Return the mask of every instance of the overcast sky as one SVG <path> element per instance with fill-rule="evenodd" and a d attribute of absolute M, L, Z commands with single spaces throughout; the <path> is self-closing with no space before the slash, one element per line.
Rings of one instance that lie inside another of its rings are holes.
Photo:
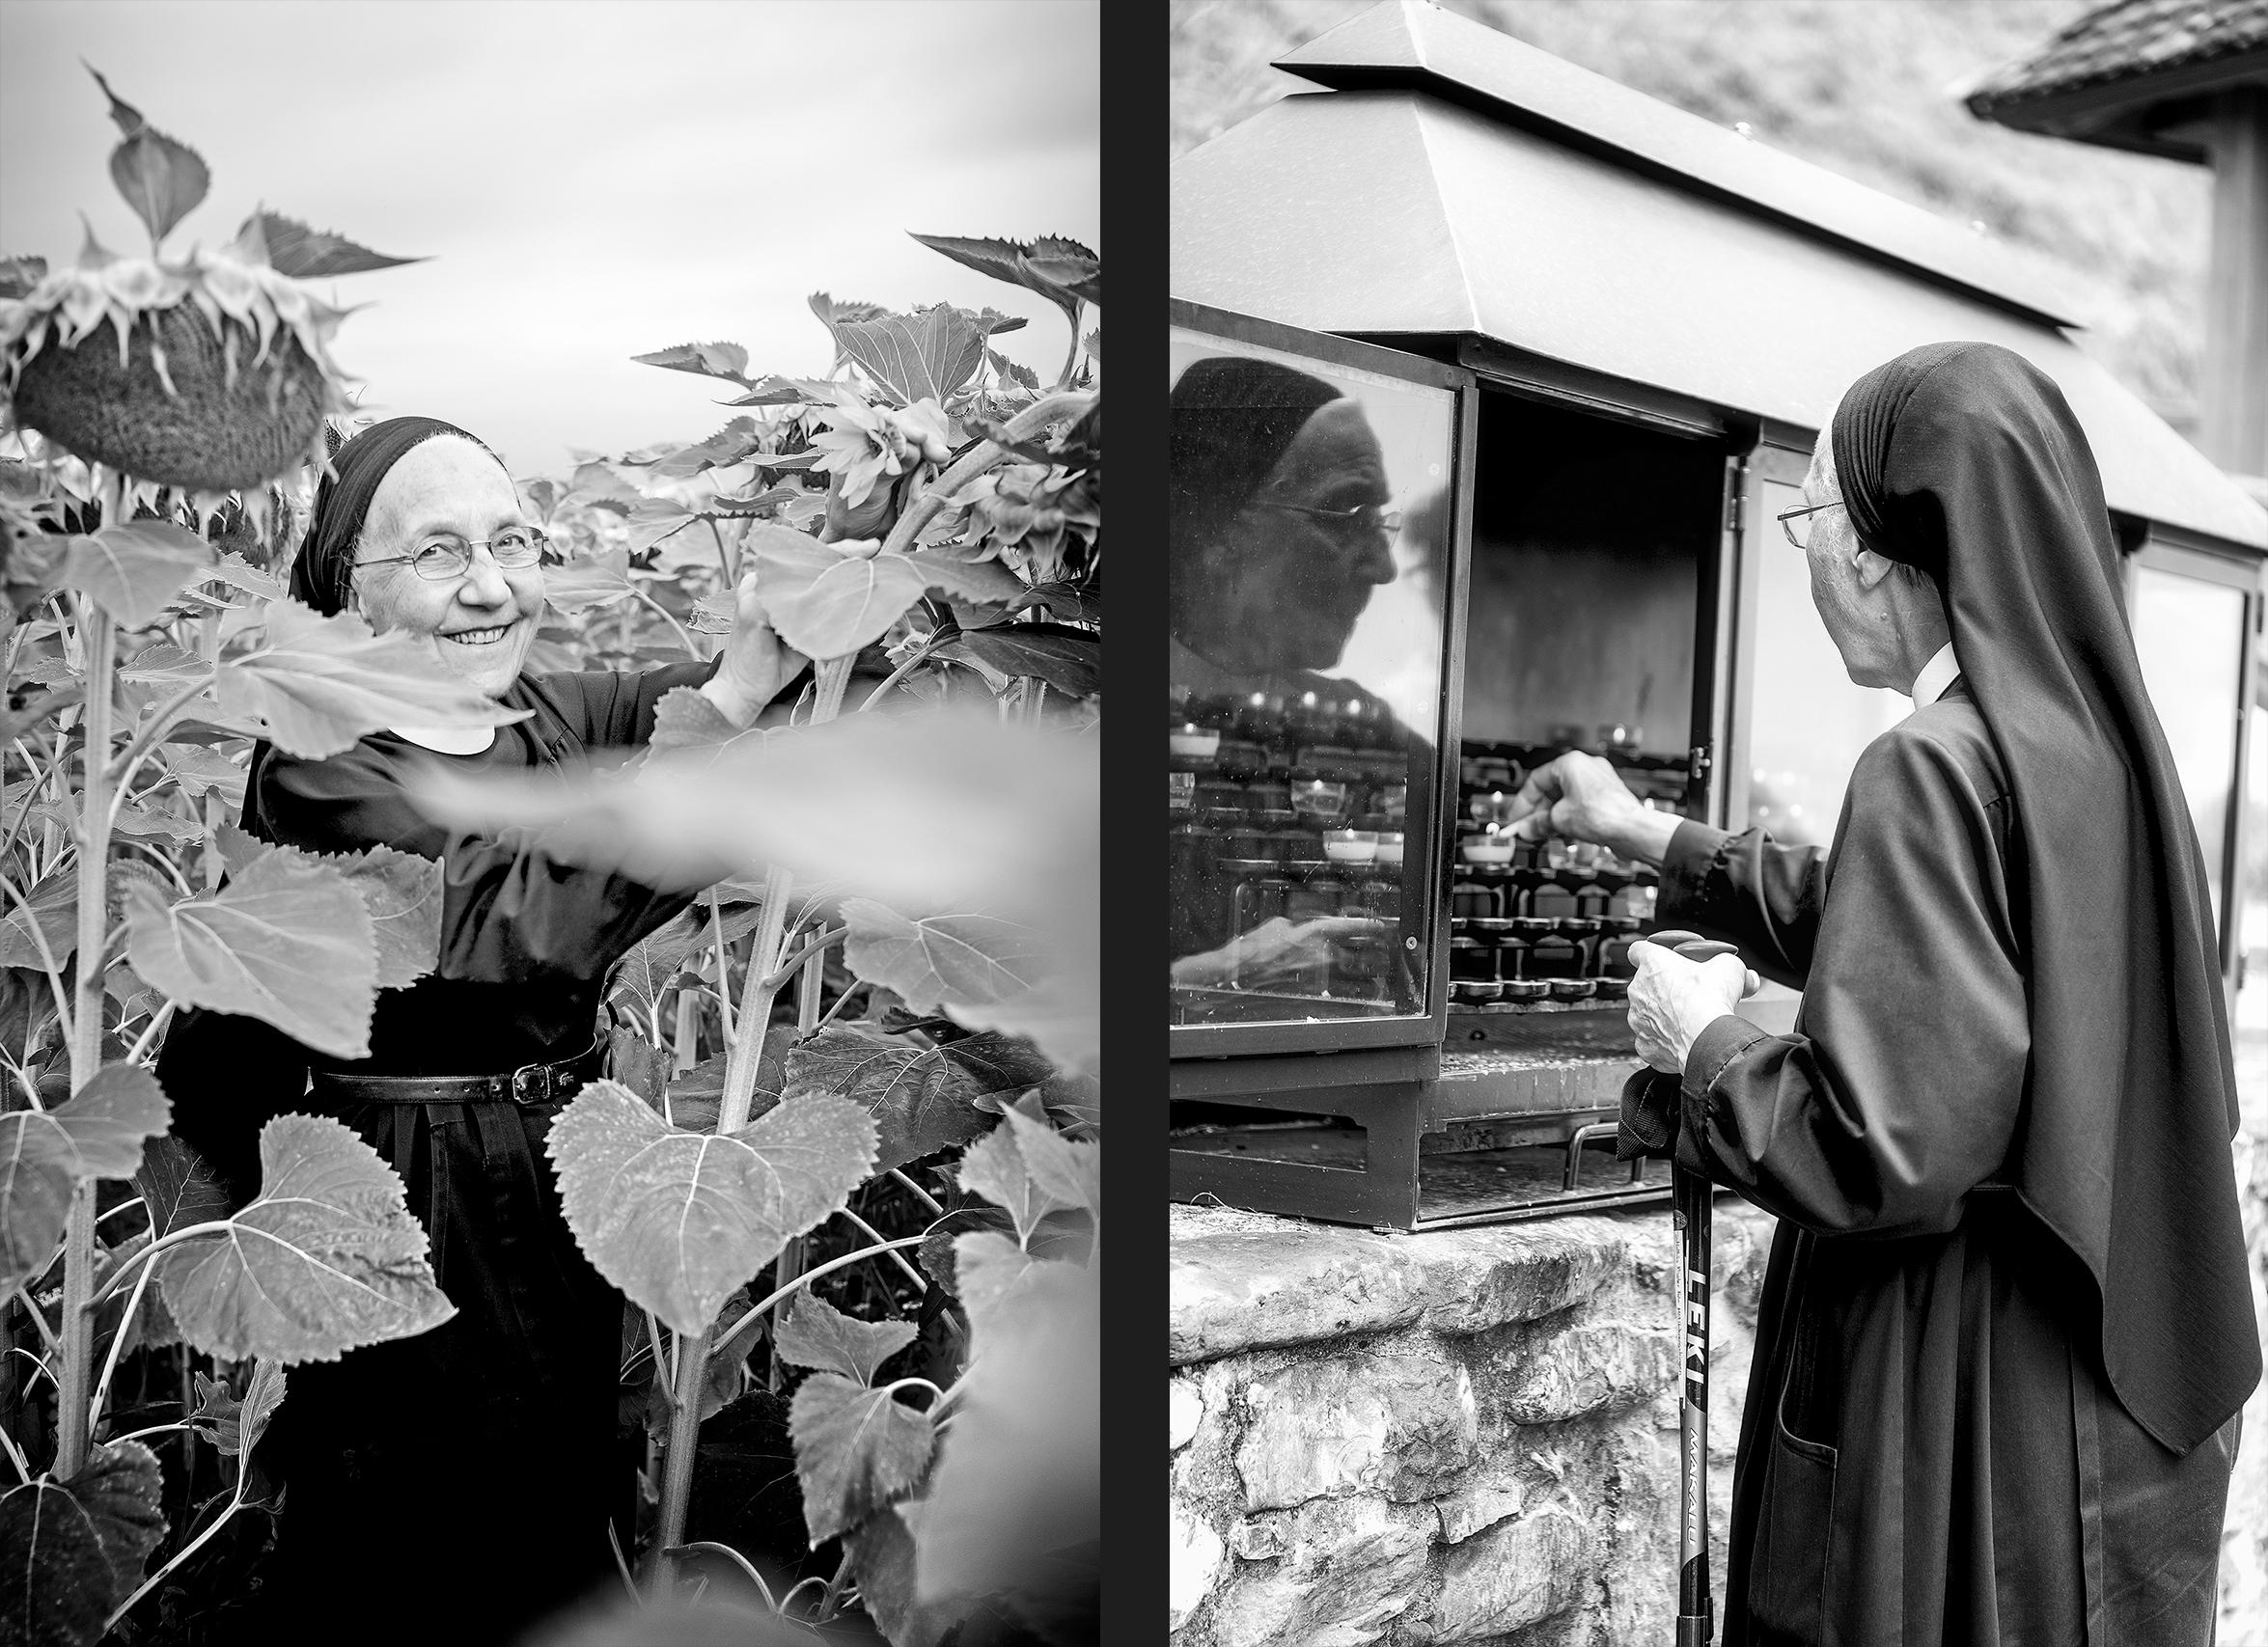
<path fill-rule="evenodd" d="M 0 0 L 0 254 L 75 258 L 82 208 L 112 251 L 146 253 L 148 234 L 108 178 L 107 156 L 120 136 L 82 57 L 157 129 L 198 150 L 213 178 L 207 200 L 166 237 L 167 253 L 228 240 L 258 205 L 390 254 L 432 261 L 319 283 L 335 302 L 373 305 L 343 322 L 332 350 L 373 411 L 439 416 L 483 436 L 519 475 L 565 471 L 569 446 L 613 452 L 666 439 L 700 440 L 734 415 L 714 405 L 731 386 L 631 363 L 628 356 L 689 341 L 731 340 L 748 346 L 753 370 L 823 376 L 831 349 L 806 300 L 816 289 L 900 308 L 941 300 L 1030 316 L 997 344 L 1052 381 L 1069 342 L 1062 312 L 1040 298 L 949 262 L 905 232 L 1022 238 L 1058 233 L 1099 250 L 1097 5 L 1085 0 Z"/>

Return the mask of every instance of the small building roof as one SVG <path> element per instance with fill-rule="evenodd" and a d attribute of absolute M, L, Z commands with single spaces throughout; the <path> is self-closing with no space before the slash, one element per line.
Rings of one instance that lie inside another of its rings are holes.
<path fill-rule="evenodd" d="M 2013 128 L 2196 163 L 2207 160 L 2200 124 L 2212 93 L 2237 85 L 2268 86 L 2268 0 L 2114 0 L 2074 19 L 2039 51 L 1986 75 L 1962 99 L 1974 115 Z"/>
<path fill-rule="evenodd" d="M 2002 249 L 1882 194 L 1756 144 L 1436 7 L 1388 1 L 1294 52 L 1280 67 L 1340 89 L 1286 97 L 1185 155 L 1172 167 L 1171 294 L 1312 330 L 1377 340 L 1477 338 L 1722 408 L 1818 430 L 1856 376 L 1915 345 L 1955 338 L 2005 343 L 2056 377 L 2090 438 L 2113 508 L 2255 549 L 2268 547 L 2268 514 L 2072 343 L 2022 266 Z"/>

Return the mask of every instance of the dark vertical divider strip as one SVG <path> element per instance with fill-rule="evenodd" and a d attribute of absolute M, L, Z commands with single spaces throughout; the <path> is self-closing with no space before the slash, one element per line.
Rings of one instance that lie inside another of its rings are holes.
<path fill-rule="evenodd" d="M 1168 282 L 1169 7 L 1120 3 L 1102 7 L 1103 259 L 1108 278 L 1107 365 L 1110 474 L 1105 582 L 1109 606 L 1101 839 L 1104 911 L 1106 1173 L 1111 1237 L 1104 1249 L 1104 1644 L 1150 1647 L 1162 1636 L 1167 1581 L 1167 1515 L 1157 1474 L 1167 1423 L 1162 1337 L 1166 1325 L 1167 1084 L 1165 861 L 1156 786 L 1167 756 L 1153 710 L 1166 686 L 1165 487 L 1165 368 Z"/>

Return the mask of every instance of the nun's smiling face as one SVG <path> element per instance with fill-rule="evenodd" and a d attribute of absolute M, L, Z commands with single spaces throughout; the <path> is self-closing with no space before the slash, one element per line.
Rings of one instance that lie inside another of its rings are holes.
<path fill-rule="evenodd" d="M 428 637 L 442 664 L 489 697 L 501 697 L 516 678 L 536 632 L 545 594 L 541 567 L 499 568 L 485 546 L 474 550 L 472 563 L 459 577 L 429 582 L 407 563 L 385 558 L 411 555 L 437 537 L 448 536 L 484 545 L 501 529 L 526 523 L 515 489 L 496 458 L 467 439 L 438 435 L 414 447 L 389 470 L 373 494 L 352 578 L 351 604 L 379 631 L 398 630 Z"/>

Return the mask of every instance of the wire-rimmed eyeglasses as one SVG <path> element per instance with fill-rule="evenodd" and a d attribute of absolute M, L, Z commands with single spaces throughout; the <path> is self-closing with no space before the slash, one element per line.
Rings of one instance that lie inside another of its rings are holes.
<path fill-rule="evenodd" d="M 473 549 L 486 546 L 497 567 L 508 570 L 521 569 L 538 564 L 550 545 L 547 535 L 536 528 L 517 526 L 499 531 L 488 540 L 468 540 L 452 534 L 440 534 L 429 538 L 408 553 L 355 562 L 360 566 L 406 562 L 421 579 L 437 582 L 462 577 L 471 566 Z"/>
<path fill-rule="evenodd" d="M 1807 548 L 1810 524 L 1807 518 L 1800 534 L 1795 523 L 1800 518 L 1807 517 L 1822 510 L 1842 506 L 1842 500 L 1834 500 L 1829 503 L 1783 511 L 1776 516 L 1789 542 L 1800 549 Z"/>
<path fill-rule="evenodd" d="M 1262 502 L 1258 507 L 1308 515 L 1332 524 L 1369 529 L 1391 536 L 1398 533 L 1403 519 L 1402 511 L 1374 505 L 1357 505 L 1345 509 L 1334 509 L 1274 502 Z"/>

